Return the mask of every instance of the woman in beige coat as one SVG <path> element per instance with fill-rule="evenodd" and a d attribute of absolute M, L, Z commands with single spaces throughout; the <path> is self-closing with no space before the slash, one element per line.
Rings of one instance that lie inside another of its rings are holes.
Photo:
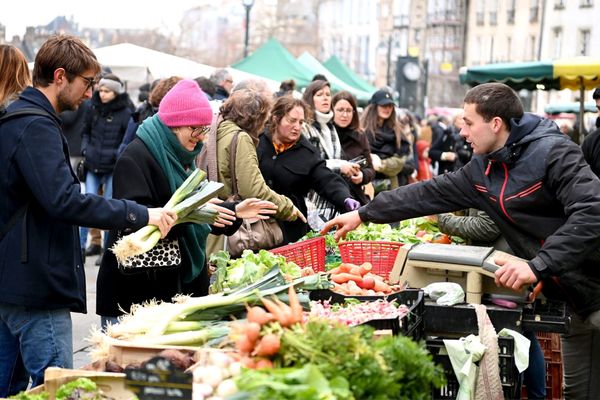
<path fill-rule="evenodd" d="M 288 197 L 281 195 L 270 189 L 263 177 L 259 168 L 256 147 L 259 135 L 263 130 L 270 111 L 271 101 L 267 93 L 250 88 L 233 92 L 220 109 L 220 114 L 216 123 L 216 135 L 210 134 L 207 145 L 207 151 L 205 157 L 201 157 L 200 168 L 206 169 L 210 180 L 221 182 L 225 185 L 218 196 L 224 200 L 233 195 L 232 182 L 232 175 L 230 165 L 230 154 L 233 138 L 237 132 L 237 143 L 235 155 L 235 173 L 239 199 L 256 198 L 269 201 L 277 205 L 276 220 L 293 221 L 299 218 L 306 221 L 304 216 L 294 205 Z M 207 247 L 207 254 L 223 249 L 223 237 L 209 235 Z"/>

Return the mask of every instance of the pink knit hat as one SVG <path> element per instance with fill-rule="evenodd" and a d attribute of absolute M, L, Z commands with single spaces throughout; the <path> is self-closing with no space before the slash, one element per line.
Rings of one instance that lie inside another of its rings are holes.
<path fill-rule="evenodd" d="M 159 109 L 158 113 L 159 117 L 164 124 L 170 127 L 191 126 L 210 125 L 212 121 L 213 112 L 205 95 L 194 80 L 181 80 L 164 96 L 159 105 Z"/>

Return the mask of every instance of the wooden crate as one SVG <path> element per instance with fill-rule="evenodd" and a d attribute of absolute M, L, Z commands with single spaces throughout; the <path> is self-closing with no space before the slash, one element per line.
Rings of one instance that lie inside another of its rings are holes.
<path fill-rule="evenodd" d="M 54 367 L 50 367 L 45 371 L 44 380 L 44 385 L 32 389 L 27 393 L 39 393 L 45 390 L 49 395 L 49 400 L 54 400 L 57 391 L 59 387 L 67 383 L 82 377 L 88 378 L 95 382 L 102 391 L 108 396 L 116 400 L 132 400 L 136 398 L 133 392 L 125 388 L 125 374 L 121 373 L 112 373 L 71 369 L 65 369 Z"/>
<path fill-rule="evenodd" d="M 108 360 L 113 361 L 122 366 L 126 366 L 132 364 L 138 364 L 155 356 L 163 350 L 166 349 L 175 349 L 180 350 L 195 351 L 199 350 L 199 347 L 183 346 L 153 345 L 144 345 L 134 344 L 129 342 L 110 338 L 106 338 L 107 342 L 109 343 Z"/>

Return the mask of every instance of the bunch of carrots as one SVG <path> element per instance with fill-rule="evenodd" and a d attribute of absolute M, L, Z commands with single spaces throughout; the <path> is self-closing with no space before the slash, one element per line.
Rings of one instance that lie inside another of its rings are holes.
<path fill-rule="evenodd" d="M 331 280 L 334 284 L 333 291 L 346 295 L 372 296 L 379 295 L 387 295 L 401 290 L 401 287 L 397 285 L 393 286 L 385 282 L 384 278 L 371 272 L 372 268 L 372 263 L 366 262 L 359 266 L 348 263 L 343 263 L 329 271 L 331 275 Z"/>
<path fill-rule="evenodd" d="M 232 332 L 232 337 L 235 341 L 236 350 L 243 356 L 242 363 L 245 367 L 259 369 L 272 367 L 272 363 L 269 358 L 277 354 L 281 346 L 281 336 L 283 329 L 302 322 L 303 314 L 303 309 L 293 285 L 288 290 L 289 305 L 274 296 L 270 299 L 262 298 L 261 300 L 265 308 L 259 306 L 247 307 L 247 322 L 239 325 Z"/>

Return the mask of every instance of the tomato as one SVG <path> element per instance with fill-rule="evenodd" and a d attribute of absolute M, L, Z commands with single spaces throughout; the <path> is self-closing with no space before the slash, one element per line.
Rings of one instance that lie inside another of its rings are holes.
<path fill-rule="evenodd" d="M 420 230 L 414 235 L 417 237 L 422 237 L 427 234 L 427 231 L 425 230 Z"/>
<path fill-rule="evenodd" d="M 449 244 L 453 243 L 452 242 L 449 236 L 445 234 L 441 233 L 434 236 L 434 237 L 431 241 L 431 243 Z"/>

